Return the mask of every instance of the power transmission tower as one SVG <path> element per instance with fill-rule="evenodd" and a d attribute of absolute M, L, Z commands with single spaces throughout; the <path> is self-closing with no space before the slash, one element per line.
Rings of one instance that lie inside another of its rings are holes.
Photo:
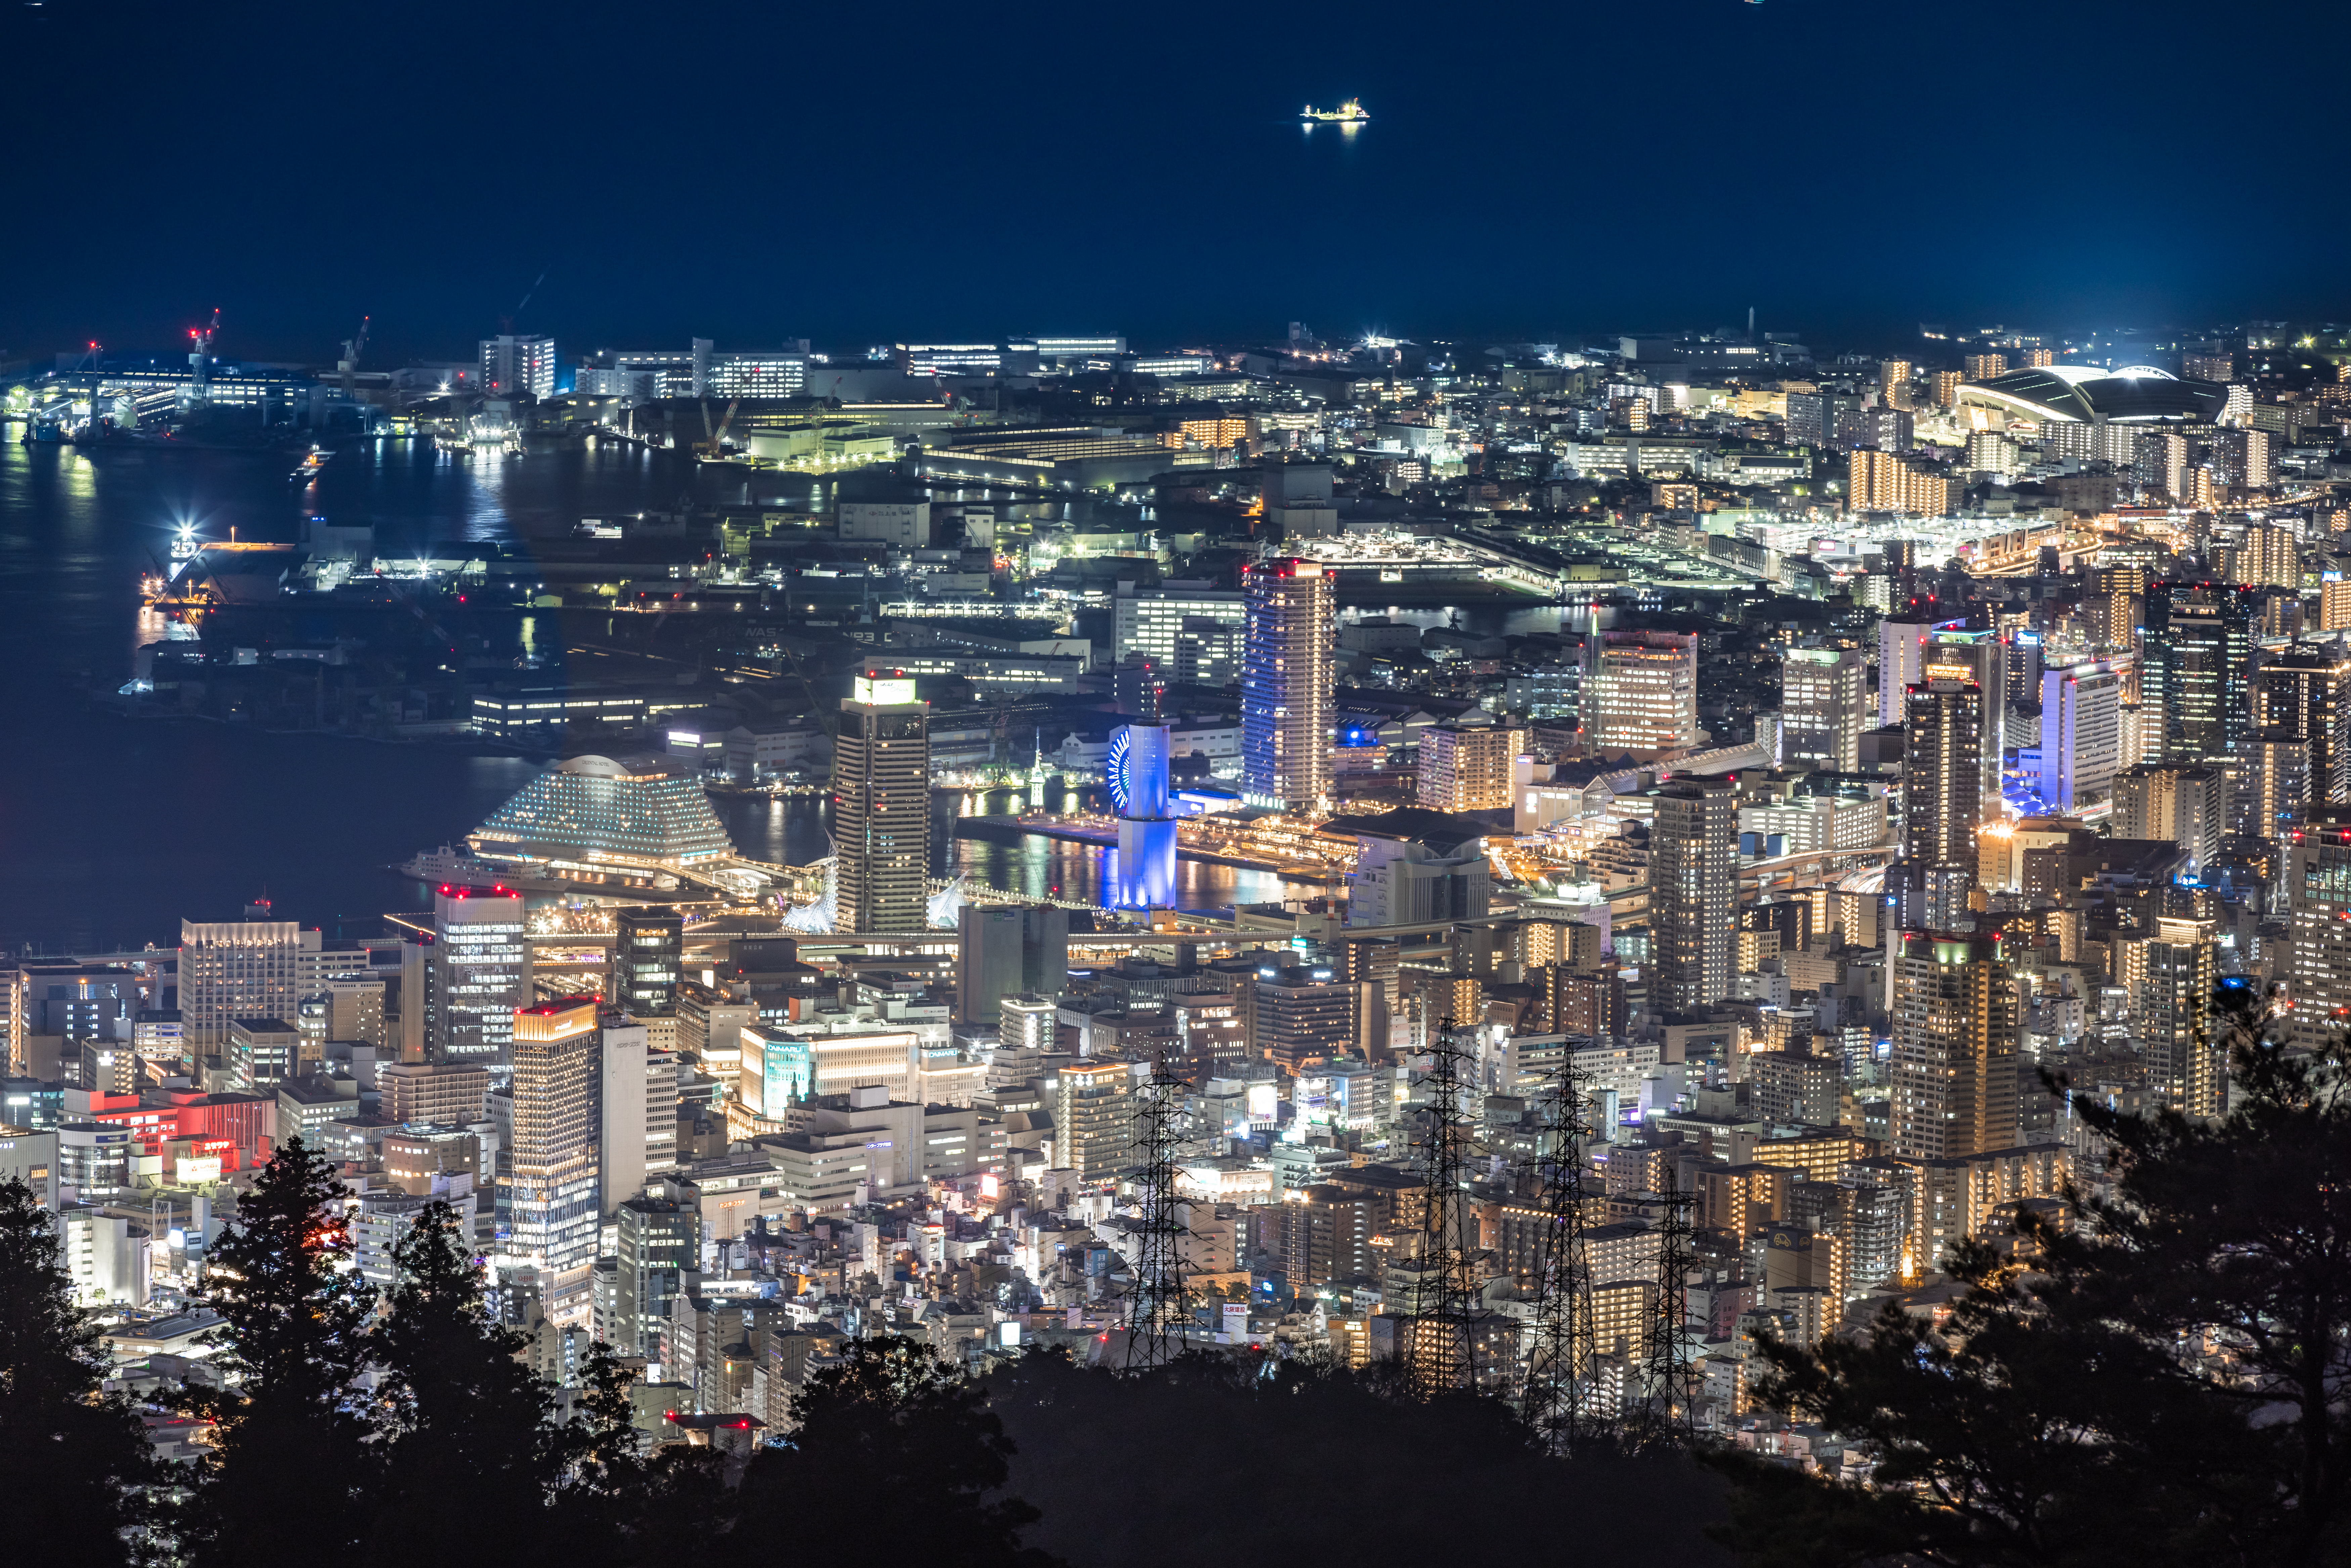
<path fill-rule="evenodd" d="M 1462 1107 L 1465 1054 L 1455 1041 L 1455 1019 L 1446 1017 L 1426 1047 L 1429 1067 L 1422 1083 L 1429 1097 L 1429 1123 L 1422 1152 L 1426 1187 L 1423 1224 L 1420 1296 L 1405 1347 L 1405 1378 L 1414 1390 L 1423 1396 L 1470 1386 L 1476 1376 L 1472 1316 L 1459 1239 L 1465 1217 L 1462 1176 L 1466 1141 Z"/>
<path fill-rule="evenodd" d="M 1679 1190 L 1677 1173 L 1667 1166 L 1668 1191 L 1659 1196 L 1662 1208 L 1656 1300 L 1645 1333 L 1645 1395 L 1633 1436 L 1635 1446 L 1646 1450 L 1689 1447 L 1695 1436 L 1691 1362 L 1686 1328 L 1687 1273 L 1691 1266 L 1691 1195 Z"/>
<path fill-rule="evenodd" d="M 1590 1121 L 1587 1076 L 1573 1064 L 1572 1053 L 1554 1080 L 1550 1098 L 1547 1147 L 1539 1148 L 1529 1173 L 1528 1200 L 1541 1216 L 1536 1261 L 1538 1310 L 1523 1406 L 1525 1415 L 1554 1454 L 1572 1454 L 1591 1445 L 1602 1424 L 1592 1407 L 1596 1328 L 1584 1214 L 1583 1148 L 1593 1131 Z"/>
<path fill-rule="evenodd" d="M 1185 1083 L 1161 1063 L 1137 1094 L 1134 1117 L 1136 1152 L 1141 1162 L 1137 1183 L 1141 1206 L 1139 1249 L 1128 1308 L 1126 1368 L 1132 1371 L 1162 1367 L 1183 1352 L 1184 1340 L 1180 1325 L 1187 1311 L 1182 1276 L 1182 1240 L 1187 1230 L 1179 1218 L 1176 1186 L 1180 1117 Z"/>

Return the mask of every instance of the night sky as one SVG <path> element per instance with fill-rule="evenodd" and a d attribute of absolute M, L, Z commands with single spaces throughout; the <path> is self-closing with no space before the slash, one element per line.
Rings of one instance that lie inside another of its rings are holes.
<path fill-rule="evenodd" d="M 1330 336 L 1541 338 L 1759 322 L 1828 348 L 1903 344 L 1921 319 L 2045 329 L 2351 316 L 2339 78 L 2351 18 L 2342 4 L 2053 4 L 1976 9 L 1849 0 L 1570 0 L 1552 5 L 904 5 L 186 4 L 4 0 L 12 220 L 0 229 L 0 348 L 42 355 L 94 337 L 113 349 L 172 347 L 217 305 L 224 356 L 327 360 L 365 313 L 375 318 L 371 365 L 465 354 L 530 292 L 516 329 L 555 334 L 566 362 L 596 347 L 672 347 L 698 333 L 737 350 L 808 335 L 822 346 L 1111 329 L 1145 347 L 1275 336 L 1294 318 Z M 1357 136 L 1301 131 L 1299 109 L 1357 95 L 1375 119 Z"/>

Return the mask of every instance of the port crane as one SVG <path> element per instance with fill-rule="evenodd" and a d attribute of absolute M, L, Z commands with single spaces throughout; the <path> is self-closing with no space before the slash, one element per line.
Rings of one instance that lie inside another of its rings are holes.
<path fill-rule="evenodd" d="M 364 347 L 372 317 L 363 317 L 361 326 L 353 339 L 343 340 L 341 356 L 338 362 L 338 368 L 346 398 L 355 401 L 355 373 L 360 355 Z"/>
<path fill-rule="evenodd" d="M 190 361 L 192 373 L 187 400 L 192 404 L 204 402 L 208 400 L 209 367 L 212 348 L 220 324 L 220 311 L 216 307 L 209 323 L 204 328 L 189 329 L 193 344 Z"/>

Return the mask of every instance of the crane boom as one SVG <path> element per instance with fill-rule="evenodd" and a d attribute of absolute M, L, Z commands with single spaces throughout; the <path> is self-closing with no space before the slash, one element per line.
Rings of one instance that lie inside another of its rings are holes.
<path fill-rule="evenodd" d="M 365 345 L 371 317 L 363 317 L 361 326 L 353 339 L 344 340 L 342 346 L 343 352 L 337 365 L 347 399 L 355 400 L 355 372 L 360 356 Z"/>

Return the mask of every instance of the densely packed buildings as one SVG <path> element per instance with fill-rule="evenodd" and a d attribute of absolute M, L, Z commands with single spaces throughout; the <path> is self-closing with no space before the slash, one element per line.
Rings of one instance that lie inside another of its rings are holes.
<path fill-rule="evenodd" d="M 1891 358 L 1731 332 L 1562 345 L 1286 342 L 1147 356 L 1112 338 L 861 355 L 823 399 L 799 395 L 816 355 L 599 354 L 558 392 L 552 345 L 485 344 L 482 376 L 530 382 L 538 398 L 380 397 L 359 415 L 463 437 L 487 401 L 524 442 L 590 427 L 735 466 L 779 498 L 604 523 L 522 578 L 495 547 L 425 573 L 528 601 L 653 609 L 700 651 L 699 676 L 510 677 L 408 716 L 349 686 L 343 722 L 534 738 L 569 756 L 437 866 L 435 902 L 338 951 L 296 921 L 188 911 L 178 948 L 19 960 L 8 970 L 1 1171 L 34 1175 L 64 1220 L 86 1298 L 164 1335 L 256 1161 L 298 1134 L 341 1163 L 371 1279 L 425 1199 L 458 1202 L 548 1374 L 570 1376 L 595 1339 L 638 1358 L 674 1407 L 789 1423 L 789 1394 L 858 1335 L 913 1333 L 972 1365 L 1038 1343 L 1100 1347 L 1129 1326 L 1151 1229 L 1151 1169 L 1173 1165 L 1191 1342 L 1358 1360 L 1401 1352 L 1440 1298 L 1469 1301 L 1478 1356 L 1526 1354 L 1546 1289 L 1536 1243 L 1572 1171 L 1602 1398 L 1633 1398 L 1670 1336 L 1705 1425 L 1738 1433 L 1758 1335 L 1813 1343 L 1888 1299 L 1933 1306 L 1943 1249 L 2104 1177 L 2105 1153 L 2064 1095 L 2211 1119 L 2228 1107 L 2229 1070 L 2206 1024 L 2215 985 L 2257 987 L 2315 1044 L 2351 1015 L 2351 336 L 2252 327 L 2122 341 L 1935 329 Z M 1126 846 L 1089 898 L 944 884 L 947 792 L 1025 791 L 994 827 Z M 703 788 L 824 796 L 834 852 L 815 868 L 738 860 L 700 799 Z M 1187 909 L 1148 852 L 1284 869 L 1282 903 Z M 1044 781 L 1092 783 L 1109 769 L 1113 806 L 1042 811 Z M 1178 1101 L 1173 1144 L 1138 1134 L 1149 1095 Z M 729 397 L 729 437 L 687 414 L 703 397 Z M 1475 1157 L 1437 1168 L 1440 1127 Z"/>

